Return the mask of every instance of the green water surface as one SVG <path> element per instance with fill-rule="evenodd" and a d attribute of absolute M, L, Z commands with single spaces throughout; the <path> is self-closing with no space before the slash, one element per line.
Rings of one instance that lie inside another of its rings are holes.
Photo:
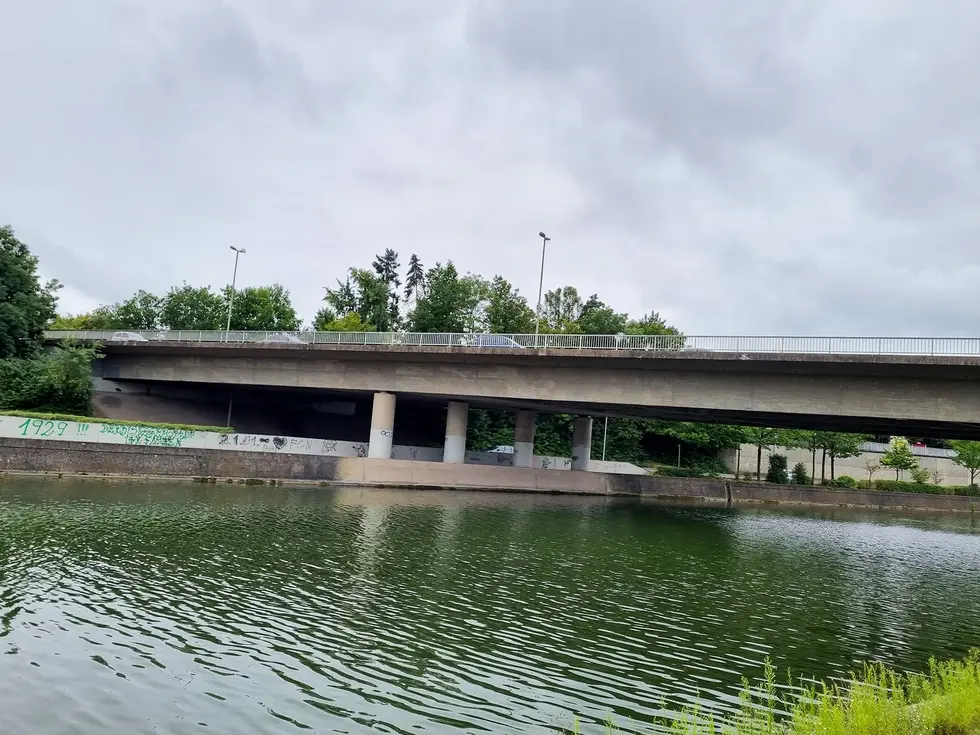
<path fill-rule="evenodd" d="M 736 706 L 742 677 L 760 677 L 767 656 L 781 669 L 808 676 L 841 676 L 868 658 L 920 670 L 931 656 L 958 657 L 980 642 L 980 539 L 973 516 L 899 516 L 831 510 L 821 512 L 745 511 L 675 508 L 593 499 L 472 494 L 20 480 L 5 478 L 0 485 L 0 733 L 193 733 L 556 732 L 579 716 L 592 733 L 608 715 L 639 724 L 697 701 L 723 716 Z"/>

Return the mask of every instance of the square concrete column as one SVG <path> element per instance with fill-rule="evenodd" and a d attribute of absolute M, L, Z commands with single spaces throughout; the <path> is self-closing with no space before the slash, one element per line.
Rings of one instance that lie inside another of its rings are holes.
<path fill-rule="evenodd" d="M 527 410 L 519 410 L 516 417 L 513 466 L 526 468 L 533 467 L 535 424 L 535 412 Z"/>
<path fill-rule="evenodd" d="M 466 440 L 468 417 L 468 403 L 452 401 L 448 405 L 443 462 L 450 463 L 463 463 L 465 459 Z"/>
<path fill-rule="evenodd" d="M 396 397 L 393 393 L 379 392 L 374 394 L 368 453 L 368 458 L 389 459 L 392 455 L 393 431 Z"/>
<path fill-rule="evenodd" d="M 588 471 L 590 462 L 592 437 L 592 418 L 579 416 L 574 421 L 572 447 L 571 470 Z"/>

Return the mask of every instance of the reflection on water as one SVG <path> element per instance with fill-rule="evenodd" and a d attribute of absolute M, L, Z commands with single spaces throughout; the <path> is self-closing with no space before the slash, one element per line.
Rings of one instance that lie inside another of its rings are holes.
<path fill-rule="evenodd" d="M 972 516 L 900 517 L 838 511 L 785 513 L 669 508 L 611 501 L 504 495 L 45 482 L 5 479 L 0 491 L 0 732 L 67 733 L 274 733 L 305 727 L 318 732 L 552 732 L 578 715 L 593 729 L 609 714 L 642 722 L 700 699 L 719 714 L 732 711 L 742 677 L 759 677 L 765 657 L 797 673 L 824 677 L 846 674 L 857 662 L 874 658 L 905 668 L 922 669 L 929 656 L 958 657 L 980 642 L 980 543 Z"/>

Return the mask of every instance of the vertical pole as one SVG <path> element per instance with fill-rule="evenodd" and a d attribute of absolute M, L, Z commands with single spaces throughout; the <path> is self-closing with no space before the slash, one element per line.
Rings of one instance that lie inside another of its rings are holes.
<path fill-rule="evenodd" d="M 680 468 L 681 464 L 681 444 L 678 444 L 677 449 L 678 449 L 677 460 L 677 467 Z"/>
<path fill-rule="evenodd" d="M 229 393 L 228 410 L 226 424 L 227 427 L 231 427 L 232 411 L 232 402 L 233 398 L 231 393 Z"/>
<path fill-rule="evenodd" d="M 538 339 L 541 315 L 541 309 L 543 290 L 543 275 L 545 263 L 546 248 L 546 244 L 549 239 L 543 232 L 539 233 L 542 238 L 542 253 L 539 280 L 539 289 L 537 305 L 535 331 L 535 347 L 538 347 Z"/>
<path fill-rule="evenodd" d="M 606 450 L 608 430 L 609 419 L 607 415 L 604 422 L 603 440 L 602 451 L 602 461 L 605 461 L 606 457 Z"/>
<path fill-rule="evenodd" d="M 230 328 L 235 291 L 235 287 L 237 278 L 237 268 L 239 256 L 244 251 L 232 246 L 236 253 L 233 274 L 229 304 L 228 314 L 225 333 L 225 341 L 227 341 L 228 335 Z"/>

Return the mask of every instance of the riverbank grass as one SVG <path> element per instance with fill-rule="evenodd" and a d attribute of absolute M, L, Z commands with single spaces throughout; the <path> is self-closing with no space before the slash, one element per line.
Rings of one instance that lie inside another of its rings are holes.
<path fill-rule="evenodd" d="M 743 691 L 741 710 L 726 724 L 706 718 L 696 709 L 686 710 L 677 720 L 657 722 L 650 730 L 622 729 L 611 723 L 605 726 L 606 735 L 647 732 L 674 735 L 980 735 L 980 649 L 962 661 L 940 662 L 931 660 L 927 674 L 900 674 L 879 664 L 866 666 L 861 674 L 842 685 L 809 685 L 796 689 L 790 702 L 777 694 L 772 668 L 767 665 L 767 674 L 761 694 L 747 685 Z"/>
<path fill-rule="evenodd" d="M 0 408 L 0 415 L 22 418 L 37 419 L 47 421 L 67 421 L 81 423 L 98 423 L 110 425 L 138 426 L 165 429 L 222 433 L 234 433 L 234 427 L 227 427 L 136 421 L 65 414 L 34 412 Z"/>

